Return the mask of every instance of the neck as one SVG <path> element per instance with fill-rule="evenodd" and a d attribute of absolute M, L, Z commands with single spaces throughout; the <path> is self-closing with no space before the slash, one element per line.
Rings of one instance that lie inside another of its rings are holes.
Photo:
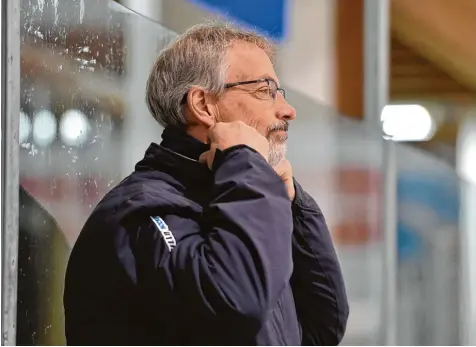
<path fill-rule="evenodd" d="M 202 125 L 190 125 L 187 129 L 187 134 L 204 143 L 208 143 L 208 129 L 206 128 Z"/>

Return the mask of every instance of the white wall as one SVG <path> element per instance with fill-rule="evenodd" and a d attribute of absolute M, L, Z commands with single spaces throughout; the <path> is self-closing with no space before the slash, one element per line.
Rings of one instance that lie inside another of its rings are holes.
<path fill-rule="evenodd" d="M 334 76 L 335 66 L 334 33 L 336 4 L 334 0 L 289 0 L 289 14 L 288 38 L 279 46 L 276 67 L 282 84 L 292 88 L 315 100 L 328 105 L 334 105 Z M 157 21 L 173 31 L 180 33 L 192 26 L 208 19 L 225 20 L 198 7 L 184 0 L 121 0 L 122 4 L 140 13 L 147 13 L 148 17 Z"/>
<path fill-rule="evenodd" d="M 281 83 L 294 89 L 315 100 L 328 105 L 335 105 L 334 81 L 335 71 L 335 64 L 334 33 L 336 5 L 334 0 L 295 0 L 290 2 L 290 19 L 288 37 L 281 46 L 278 56 L 277 68 Z"/>

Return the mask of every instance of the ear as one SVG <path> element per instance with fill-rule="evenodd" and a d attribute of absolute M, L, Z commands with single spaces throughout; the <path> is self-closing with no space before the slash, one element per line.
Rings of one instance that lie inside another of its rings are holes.
<path fill-rule="evenodd" d="M 189 91 L 187 97 L 187 104 L 190 121 L 191 124 L 200 124 L 204 125 L 208 128 L 212 126 L 216 123 L 217 109 L 216 104 L 218 99 L 212 95 L 208 93 L 202 88 L 197 86 L 193 86 Z"/>

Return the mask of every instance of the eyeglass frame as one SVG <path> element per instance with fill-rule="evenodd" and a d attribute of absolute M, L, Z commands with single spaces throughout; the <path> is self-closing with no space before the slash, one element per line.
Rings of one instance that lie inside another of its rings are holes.
<path fill-rule="evenodd" d="M 243 81 L 228 83 L 227 82 L 224 86 L 225 90 L 236 86 L 243 85 L 258 83 L 266 82 L 268 85 L 268 89 L 269 87 L 271 91 L 271 84 L 274 84 L 276 92 L 276 96 L 278 92 L 282 95 L 285 100 L 286 96 L 286 93 L 284 89 L 279 87 L 278 86 L 275 80 L 271 78 L 262 78 L 260 79 Z M 181 103 L 183 105 L 185 104 L 187 100 L 188 92 L 183 96 Z M 275 97 L 273 97 L 273 100 L 275 100 Z"/>

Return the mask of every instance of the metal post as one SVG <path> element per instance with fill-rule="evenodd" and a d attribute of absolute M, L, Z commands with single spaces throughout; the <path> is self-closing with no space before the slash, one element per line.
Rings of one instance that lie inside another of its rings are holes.
<path fill-rule="evenodd" d="M 383 280 L 384 280 L 382 303 L 382 316 L 384 324 L 383 330 L 385 333 L 384 344 L 392 346 L 397 344 L 398 323 L 398 304 L 397 281 L 398 270 L 397 235 L 397 185 L 396 150 L 394 141 L 385 141 L 383 149 L 383 171 L 384 175 L 383 186 L 384 184 L 383 193 L 384 198 L 383 205 L 383 218 L 384 244 Z"/>
<path fill-rule="evenodd" d="M 476 345 L 476 275 L 475 271 L 476 265 L 476 256 L 475 252 L 476 246 L 476 236 L 474 231 L 476 230 L 476 216 L 474 212 L 476 208 L 476 182 L 472 182 L 462 181 L 461 188 L 461 213 L 460 228 L 461 232 L 460 237 L 461 246 L 460 265 L 460 338 L 460 345 L 465 345 L 472 346 Z"/>
<path fill-rule="evenodd" d="M 460 180 L 460 223 L 459 227 L 460 235 L 460 291 L 459 295 L 460 315 L 460 339 L 459 344 L 472 346 L 476 344 L 476 260 L 476 236 L 475 232 L 476 228 L 476 215 L 474 212 L 476 209 L 476 173 L 473 168 L 473 164 L 476 159 L 476 119 L 470 116 L 460 123 L 460 130 L 458 134 L 457 145 L 457 158 L 456 165 Z"/>
<path fill-rule="evenodd" d="M 380 118 L 383 107 L 388 104 L 389 82 L 389 42 L 390 32 L 389 17 L 390 5 L 389 0 L 364 0 L 364 62 L 364 108 L 365 120 L 382 134 L 381 122 Z M 384 245 L 383 268 L 382 321 L 383 325 L 381 329 L 384 333 L 381 344 L 390 345 L 396 345 L 397 341 L 397 208 L 396 188 L 397 184 L 396 165 L 396 150 L 394 141 L 383 141 L 383 149 L 382 153 L 383 193 L 383 223 Z"/>
<path fill-rule="evenodd" d="M 383 107 L 387 105 L 389 88 L 389 38 L 390 34 L 389 13 L 389 0 L 364 0 L 364 102 L 364 117 L 366 121 L 377 126 L 381 129 L 381 123 L 380 118 Z"/>
<path fill-rule="evenodd" d="M 19 171 L 19 144 L 18 140 L 19 124 L 20 96 L 20 0 L 2 0 L 1 5 L 1 68 L 1 88 L 0 92 L 1 112 L 1 195 L 1 224 L 2 292 L 2 311 L 1 320 L 3 345 L 15 345 L 16 335 L 17 287 L 18 227 Z"/>

